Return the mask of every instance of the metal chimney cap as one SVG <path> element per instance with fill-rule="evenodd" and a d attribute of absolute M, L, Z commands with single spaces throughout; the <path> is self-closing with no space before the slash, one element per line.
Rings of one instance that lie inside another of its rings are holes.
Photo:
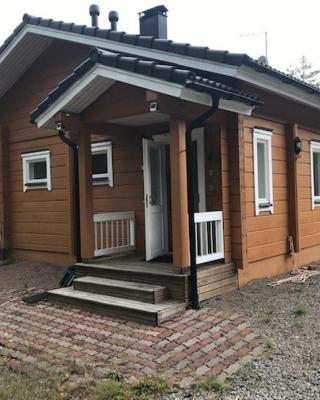
<path fill-rule="evenodd" d="M 96 16 L 94 15 L 99 16 L 100 14 L 100 7 L 96 4 L 91 4 L 89 8 L 89 12 L 90 16 Z"/>
<path fill-rule="evenodd" d="M 140 17 L 141 18 L 146 17 L 150 17 L 159 14 L 166 15 L 166 14 L 168 11 L 168 9 L 163 5 L 159 5 L 141 12 L 138 13 Z"/>
<path fill-rule="evenodd" d="M 113 10 L 109 12 L 109 21 L 112 22 L 118 22 L 119 20 L 119 15 L 117 11 Z"/>

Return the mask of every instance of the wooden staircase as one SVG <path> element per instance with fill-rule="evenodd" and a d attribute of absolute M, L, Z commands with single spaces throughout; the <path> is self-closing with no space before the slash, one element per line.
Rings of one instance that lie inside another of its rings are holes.
<path fill-rule="evenodd" d="M 186 304 L 188 285 L 188 275 L 135 268 L 118 267 L 110 265 L 86 264 L 79 263 L 75 265 L 76 275 L 73 287 L 56 289 L 48 292 L 48 299 L 55 302 L 72 305 L 91 311 L 118 318 L 122 318 L 147 324 L 157 325 L 178 315 L 186 309 Z"/>

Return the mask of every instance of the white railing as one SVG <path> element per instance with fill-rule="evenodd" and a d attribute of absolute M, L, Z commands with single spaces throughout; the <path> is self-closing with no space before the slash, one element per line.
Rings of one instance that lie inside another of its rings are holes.
<path fill-rule="evenodd" d="M 199 264 L 208 262 L 224 258 L 224 248 L 223 225 L 223 215 L 221 211 L 217 211 L 213 212 L 209 212 L 195 213 L 194 217 L 195 221 L 196 245 L 196 263 Z"/>
<path fill-rule="evenodd" d="M 136 249 L 135 248 L 135 213 L 130 211 L 131 212 L 95 213 L 93 217 L 94 219 L 95 256 L 108 255 Z"/>

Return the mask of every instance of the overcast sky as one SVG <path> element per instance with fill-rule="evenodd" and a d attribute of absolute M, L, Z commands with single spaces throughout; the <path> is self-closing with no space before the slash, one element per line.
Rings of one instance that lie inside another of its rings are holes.
<path fill-rule="evenodd" d="M 265 54 L 265 44 L 264 35 L 259 33 L 268 32 L 268 57 L 271 65 L 284 70 L 291 64 L 295 64 L 301 55 L 306 55 L 316 68 L 320 68 L 320 53 L 318 40 L 320 36 L 320 0 L 269 0 L 265 1 L 257 0 L 200 0 L 194 1 L 178 0 L 97 0 L 101 10 L 99 25 L 103 27 L 109 26 L 108 13 L 111 9 L 116 9 L 120 15 L 118 29 L 133 33 L 138 33 L 138 12 L 162 3 L 169 9 L 168 18 L 168 37 L 176 41 L 191 43 L 197 45 L 205 45 L 215 49 L 224 49 L 235 52 L 244 52 L 255 58 Z M 88 8 L 92 1 L 82 0 L 29 0 L 25 1 L 17 0 L 9 0 L 0 2 L 0 42 L 3 42 L 20 22 L 23 14 L 27 12 L 33 15 L 90 25 L 90 18 L 88 12 Z M 239 37 L 243 34 L 259 34 L 247 37 Z"/>

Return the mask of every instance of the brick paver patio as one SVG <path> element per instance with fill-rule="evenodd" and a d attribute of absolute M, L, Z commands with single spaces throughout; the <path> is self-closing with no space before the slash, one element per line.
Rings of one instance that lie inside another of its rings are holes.
<path fill-rule="evenodd" d="M 211 308 L 205 308 L 197 312 L 189 310 L 179 317 L 158 327 L 152 327 L 110 318 L 68 307 L 61 307 L 44 301 L 34 305 L 27 305 L 21 301 L 21 294 L 12 294 L 5 299 L 0 297 L 0 354 L 10 358 L 12 367 L 30 366 L 40 368 L 59 368 L 66 360 L 90 366 L 98 376 L 106 376 L 113 370 L 128 376 L 137 377 L 156 375 L 164 378 L 172 384 L 187 386 L 197 379 L 202 379 L 209 376 L 219 376 L 224 379 L 262 351 L 262 339 L 256 335 L 244 318 L 235 313 L 223 313 Z"/>

